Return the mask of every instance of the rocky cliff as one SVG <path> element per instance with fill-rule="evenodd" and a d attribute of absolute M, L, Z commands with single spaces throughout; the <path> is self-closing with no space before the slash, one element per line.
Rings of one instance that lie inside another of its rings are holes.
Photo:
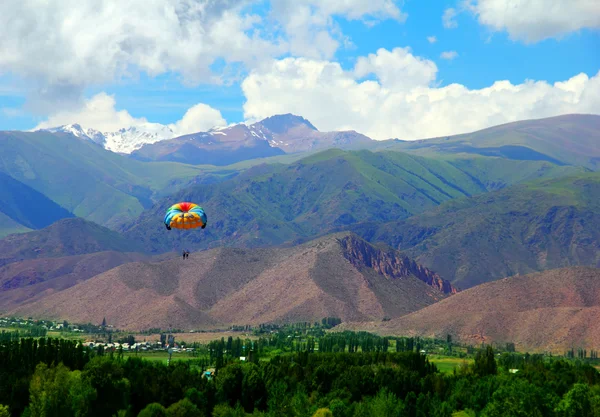
<path fill-rule="evenodd" d="M 352 234 L 339 239 L 345 257 L 358 269 L 365 267 L 371 268 L 389 279 L 400 279 L 413 275 L 422 281 L 446 294 L 455 294 L 459 291 L 449 281 L 445 280 L 436 273 L 410 259 L 396 251 L 383 251 L 373 246 L 356 236 Z"/>

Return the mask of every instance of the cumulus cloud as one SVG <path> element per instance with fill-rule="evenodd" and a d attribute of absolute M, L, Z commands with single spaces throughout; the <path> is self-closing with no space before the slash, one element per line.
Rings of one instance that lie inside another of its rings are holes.
<path fill-rule="evenodd" d="M 193 81 L 204 80 L 210 75 L 209 65 L 219 56 L 232 61 L 248 62 L 277 50 L 277 46 L 257 36 L 248 33 L 259 21 L 259 17 L 243 12 L 244 0 L 206 1 L 182 0 L 133 0 L 125 2 L 99 2 L 92 0 L 67 0 L 56 2 L 41 0 L 25 0 L 17 2 L 0 2 L 0 36 L 3 40 L 0 55 L 0 68 L 24 77 L 33 77 L 48 85 L 85 85 L 91 83 L 112 81 L 116 77 L 128 76 L 139 70 L 155 75 L 169 71 L 181 72 L 186 79 Z"/>
<path fill-rule="evenodd" d="M 455 51 L 443 51 L 440 56 L 442 59 L 451 60 L 455 59 L 458 55 L 459 54 Z"/>
<path fill-rule="evenodd" d="M 600 72 L 592 77 L 582 73 L 562 82 L 551 84 L 544 81 L 527 81 L 514 85 L 507 81 L 498 81 L 486 88 L 471 89 L 459 84 L 452 84 L 442 87 L 435 86 L 436 65 L 431 61 L 414 56 L 406 49 L 398 48 L 391 51 L 381 49 L 375 54 L 359 59 L 354 69 L 346 71 L 336 62 L 298 58 L 289 58 L 273 61 L 269 67 L 252 71 L 241 84 L 245 95 L 244 114 L 247 119 L 253 121 L 275 114 L 292 113 L 304 116 L 322 130 L 356 130 L 376 139 L 398 138 L 408 140 L 463 133 L 507 122 L 531 118 L 546 117 L 575 112 L 588 113 L 600 113 Z M 361 79 L 367 73 L 374 74 L 376 79 Z"/>
<path fill-rule="evenodd" d="M 271 0 L 272 13 L 267 17 L 254 14 L 251 7 L 258 1 L 246 0 L 135 0 L 111 2 L 92 0 L 22 0 L 0 2 L 0 73 L 10 73 L 28 80 L 31 97 L 35 98 L 29 109 L 44 114 L 55 108 L 74 110 L 83 105 L 83 92 L 89 85 L 100 85 L 121 79 L 134 78 L 143 72 L 151 76 L 167 73 L 175 73 L 181 76 L 184 83 L 223 82 L 222 74 L 211 71 L 211 66 L 222 59 L 227 68 L 254 68 L 266 59 L 289 54 L 331 57 L 342 43 L 349 43 L 333 20 L 334 15 L 349 19 L 401 19 L 405 17 L 392 0 Z"/>
<path fill-rule="evenodd" d="M 189 109 L 179 121 L 168 126 L 178 135 L 181 135 L 209 130 L 214 127 L 226 126 L 226 122 L 219 110 L 215 109 L 210 106 L 203 103 L 199 103 Z"/>
<path fill-rule="evenodd" d="M 427 38 L 428 42 L 432 44 L 436 42 L 437 40 L 436 36 L 428 36 Z"/>
<path fill-rule="evenodd" d="M 456 9 L 452 8 L 447 8 L 444 12 L 442 19 L 443 26 L 448 29 L 458 28 L 458 24 L 455 19 L 458 13 L 457 13 Z"/>
<path fill-rule="evenodd" d="M 115 97 L 102 92 L 85 101 L 83 106 L 79 109 L 74 111 L 62 111 L 58 112 L 36 126 L 33 130 L 42 129 L 77 123 L 86 128 L 92 128 L 104 132 L 113 132 L 133 126 L 143 126 L 149 123 L 147 119 L 134 117 L 126 110 L 117 110 Z M 225 121 L 219 111 L 203 103 L 199 103 L 189 109 L 180 120 L 168 126 L 177 136 L 207 130 L 213 127 L 225 125 Z"/>
<path fill-rule="evenodd" d="M 350 41 L 342 33 L 334 18 L 339 16 L 349 20 L 356 20 L 361 19 L 370 26 L 378 20 L 392 19 L 402 22 L 406 19 L 406 14 L 402 12 L 393 0 L 271 0 L 272 11 L 271 15 L 277 23 L 281 25 L 289 43 L 289 50 L 292 55 L 313 58 L 331 58 L 339 47 Z"/>
<path fill-rule="evenodd" d="M 85 101 L 82 107 L 73 111 L 60 111 L 52 115 L 45 121 L 37 125 L 33 130 L 50 128 L 62 125 L 77 123 L 85 127 L 89 127 L 106 132 L 116 131 L 122 128 L 143 124 L 149 122 L 144 118 L 135 118 L 127 110 L 118 110 L 115 108 L 116 102 L 114 97 L 103 92 L 96 95 Z"/>
<path fill-rule="evenodd" d="M 465 0 L 463 5 L 477 16 L 479 23 L 486 26 L 495 31 L 507 31 L 511 39 L 531 43 L 550 38 L 556 38 L 571 32 L 586 28 L 600 28 L 600 6 L 597 0 L 477 0 Z"/>
<path fill-rule="evenodd" d="M 420 85 L 427 85 L 436 78 L 437 66 L 432 61 L 414 56 L 408 48 L 396 48 L 391 51 L 381 48 L 374 54 L 370 54 L 365 57 L 359 57 L 355 65 L 354 73 L 358 79 L 371 74 L 376 75 L 382 85 L 388 88 L 404 89 Z"/>

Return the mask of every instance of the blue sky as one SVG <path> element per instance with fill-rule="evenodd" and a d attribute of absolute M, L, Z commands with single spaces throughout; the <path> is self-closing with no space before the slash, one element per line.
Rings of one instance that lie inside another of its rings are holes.
<path fill-rule="evenodd" d="M 377 19 L 381 11 L 373 10 L 356 19 L 347 18 L 360 13 L 361 7 L 358 0 L 355 12 L 328 10 L 315 12 L 308 24 L 313 25 L 306 32 L 322 30 L 341 43 L 334 53 L 328 55 L 310 51 L 310 39 L 294 50 L 293 46 L 288 50 L 260 57 L 262 62 L 287 56 L 339 64 L 348 73 L 352 72 L 358 58 L 374 54 L 381 48 L 391 51 L 395 48 L 410 48 L 410 54 L 419 59 L 432 61 L 438 70 L 428 87 L 438 89 L 457 82 L 467 90 L 480 90 L 504 79 L 517 86 L 528 80 L 545 81 L 551 85 L 583 73 L 592 80 L 600 69 L 600 30 L 585 20 L 586 10 L 575 11 L 570 21 L 581 19 L 581 27 L 574 30 L 556 30 L 556 35 L 532 42 L 511 38 L 510 30 L 520 33 L 529 26 L 542 32 L 547 31 L 553 16 L 541 16 L 533 25 L 525 19 L 521 27 L 499 29 L 483 23 L 478 14 L 461 9 L 460 2 L 410 0 L 394 3 L 398 10 L 407 15 L 404 21 L 387 16 Z M 268 109 L 297 112 L 305 110 L 310 113 L 314 104 L 290 102 L 287 92 L 270 91 L 265 94 L 269 101 L 268 108 L 260 109 L 260 101 L 266 97 L 246 97 L 240 84 L 256 66 L 252 64 L 237 65 L 241 70 L 238 79 L 228 80 L 231 85 L 219 85 L 203 80 L 191 86 L 181 82 L 181 72 L 194 72 L 194 64 L 150 76 L 134 62 L 126 62 L 134 69 L 134 77 L 115 76 L 101 79 L 103 74 L 76 82 L 81 91 L 81 101 L 89 100 L 97 94 L 106 93 L 114 98 L 116 111 L 123 110 L 134 119 L 144 118 L 151 122 L 166 124 L 175 123 L 195 104 L 204 103 L 219 111 L 226 123 L 241 122 L 251 113 L 255 116 L 267 116 Z M 30 129 L 61 111 L 71 117 L 87 117 L 79 112 L 76 104 L 60 107 L 69 100 L 59 97 L 44 98 L 45 106 L 36 106 L 36 90 L 56 77 L 25 66 L 0 61 L 0 130 Z M 314 111 L 321 125 L 332 128 L 348 127 L 385 137 L 403 133 L 408 137 L 412 132 L 400 129 L 384 131 L 365 120 L 352 126 L 353 116 L 349 115 L 347 121 L 340 115 L 333 122 Z M 440 133 L 468 130 L 470 126 L 483 127 L 502 119 L 497 113 L 498 102 L 504 102 L 511 98 L 502 98 L 488 104 L 495 109 L 482 116 L 477 123 L 440 127 Z M 282 27 L 270 35 L 282 35 L 286 40 L 310 36 L 298 29 L 294 32 L 285 24 L 293 17 L 281 15 L 277 21 Z M 507 116 L 507 120 L 547 115 L 533 102 L 520 112 Z M 588 98 L 573 106 L 573 110 L 600 113 L 598 98 Z M 444 28 L 441 17 L 449 7 L 460 11 L 454 20 L 457 28 Z M 269 2 L 264 2 L 251 9 L 265 17 L 274 9 Z M 541 98 L 535 100 L 555 100 L 552 92 L 536 92 Z M 416 113 L 411 107 L 411 120 L 436 116 Z M 441 59 L 441 53 L 455 51 L 455 59 Z M 535 11 L 524 6 L 522 14 L 532 13 L 531 19 L 538 19 Z M 322 102 L 318 90 L 312 100 L 308 94 L 303 100 Z M 331 19 L 329 24 L 315 23 L 320 15 Z M 245 114 L 243 106 L 247 100 L 255 110 Z M 223 66 L 223 60 L 217 57 L 219 62 L 211 65 L 214 70 Z M 273 28 L 263 21 L 258 27 L 265 31 Z M 472 2 L 483 11 L 486 1 Z M 375 69 L 369 78 L 377 82 L 379 75 Z M 28 56 L 24 53 L 23 60 L 35 60 L 36 56 Z M 387 106 L 388 99 L 372 105 Z M 345 94 L 344 90 L 332 90 L 331 94 Z M 342 42 L 343 36 L 352 43 L 344 46 Z M 403 98 L 411 87 L 403 86 Z M 432 35 L 437 39 L 433 43 L 428 40 Z M 388 119 L 392 124 L 395 116 L 391 114 Z M 571 102 L 572 98 L 563 98 L 564 103 Z M 390 88 L 381 82 L 380 89 Z M 55 120 L 71 120 L 66 116 Z M 373 118 L 380 115 L 373 109 Z M 263 52 L 257 47 L 256 56 Z M 392 0 L 381 0 L 382 5 Z M 269 71 L 262 68 L 263 76 Z M 399 73 L 395 75 L 400 79 L 404 76 Z M 571 109 L 565 104 L 565 112 Z"/>

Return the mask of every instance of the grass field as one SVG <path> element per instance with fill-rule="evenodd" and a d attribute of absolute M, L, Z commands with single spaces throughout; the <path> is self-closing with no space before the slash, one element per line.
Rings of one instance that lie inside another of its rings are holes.
<path fill-rule="evenodd" d="M 439 370 L 443 373 L 449 373 L 453 372 L 454 368 L 460 368 L 461 364 L 466 363 L 470 364 L 473 363 L 473 359 L 469 358 L 461 359 L 462 358 L 440 356 L 436 355 L 432 355 L 428 357 L 429 362 L 434 363 Z"/>
<path fill-rule="evenodd" d="M 167 364 L 169 356 L 168 352 L 164 351 L 155 351 L 153 352 L 138 352 L 137 354 L 134 352 L 124 352 L 123 355 L 125 357 L 135 357 L 142 358 L 146 360 L 161 362 Z M 171 361 L 181 360 L 186 361 L 190 360 L 199 359 L 199 357 L 195 357 L 188 353 L 184 352 L 174 352 L 171 357 Z"/>

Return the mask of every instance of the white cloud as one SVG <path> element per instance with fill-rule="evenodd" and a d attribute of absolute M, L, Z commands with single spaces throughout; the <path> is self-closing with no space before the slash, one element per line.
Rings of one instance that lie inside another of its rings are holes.
<path fill-rule="evenodd" d="M 556 38 L 577 30 L 585 28 L 600 28 L 600 3 L 596 0 L 467 0 L 462 4 L 476 14 L 479 23 L 488 27 L 495 31 L 507 31 L 511 39 L 531 43 L 550 38 Z"/>
<path fill-rule="evenodd" d="M 289 45 L 289 49 L 292 55 L 313 58 L 332 58 L 339 46 L 348 42 L 333 18 L 338 16 L 350 20 L 363 19 L 364 23 L 370 26 L 379 19 L 394 19 L 402 23 L 406 18 L 406 14 L 400 10 L 393 0 L 271 0 L 272 9 L 271 16 L 283 27 Z"/>
<path fill-rule="evenodd" d="M 85 127 L 90 127 L 105 132 L 109 132 L 116 131 L 122 128 L 143 124 L 149 122 L 144 118 L 135 118 L 125 110 L 117 110 L 115 107 L 116 102 L 113 96 L 104 93 L 100 93 L 85 101 L 82 107 L 74 111 L 60 111 L 52 115 L 45 121 L 37 125 L 33 130 L 50 128 L 62 125 L 77 123 Z"/>
<path fill-rule="evenodd" d="M 278 51 L 278 46 L 268 41 L 245 33 L 257 24 L 258 17 L 243 13 L 244 0 L 211 1 L 179 0 L 133 0 L 122 2 L 100 2 L 93 0 L 62 0 L 58 3 L 44 0 L 23 0 L 0 2 L 0 37 L 2 41 L 0 52 L 0 69 L 24 77 L 38 80 L 41 90 L 63 89 L 68 86 L 82 87 L 94 83 L 108 82 L 123 76 L 135 75 L 139 71 L 144 71 L 152 76 L 170 71 L 180 72 L 187 80 L 194 82 L 211 78 L 210 64 L 218 57 L 248 63 Z"/>
<path fill-rule="evenodd" d="M 544 81 L 528 81 L 515 85 L 507 81 L 498 81 L 486 88 L 471 90 L 458 83 L 439 88 L 434 86 L 436 68 L 433 62 L 412 56 L 407 49 L 398 48 L 390 52 L 382 49 L 377 54 L 359 59 L 353 71 L 346 71 L 336 62 L 298 58 L 290 58 L 274 61 L 269 67 L 255 70 L 242 82 L 242 88 L 247 100 L 244 106 L 245 118 L 252 120 L 288 112 L 304 116 L 322 130 L 336 130 L 353 129 L 377 139 L 397 138 L 409 140 L 468 132 L 507 122 L 531 118 L 546 117 L 575 112 L 600 114 L 600 72 L 591 78 L 582 73 L 562 82 L 551 84 Z M 360 80 L 367 73 L 375 73 L 376 80 Z"/>
<path fill-rule="evenodd" d="M 115 132 L 119 129 L 145 125 L 149 123 L 147 119 L 134 117 L 126 110 L 117 110 L 115 98 L 103 92 L 96 95 L 85 101 L 83 107 L 74 111 L 61 111 L 51 116 L 46 120 L 36 126 L 33 130 L 42 129 L 77 123 L 86 128 L 92 128 L 104 132 Z M 203 103 L 199 103 L 189 109 L 180 120 L 167 126 L 177 135 L 181 135 L 207 130 L 215 126 L 221 126 L 227 124 L 219 111 Z"/>
<path fill-rule="evenodd" d="M 427 38 L 428 42 L 432 44 L 436 42 L 437 40 L 436 36 L 428 36 Z"/>
<path fill-rule="evenodd" d="M 141 71 L 153 76 L 171 72 L 181 75 L 184 83 L 222 82 L 222 74 L 211 72 L 211 64 L 222 59 L 227 63 L 226 70 L 235 67 L 254 68 L 266 59 L 288 54 L 331 57 L 340 45 L 349 43 L 333 20 L 335 15 L 348 19 L 401 19 L 406 18 L 392 0 L 272 0 L 272 13 L 267 17 L 253 14 L 250 7 L 259 0 L 140 0 L 114 1 L 80 0 L 20 0 L 16 1 L 0 1 L 0 74 L 9 73 L 27 80 L 33 100 L 29 109 L 46 114 L 57 108 L 74 111 L 83 105 L 83 92 L 89 85 L 100 85 L 120 79 L 137 77 Z"/>
<path fill-rule="evenodd" d="M 440 56 L 442 59 L 451 60 L 455 59 L 458 55 L 459 54 L 455 51 L 443 51 Z"/>
<path fill-rule="evenodd" d="M 208 105 L 201 103 L 199 103 L 189 109 L 180 120 L 173 124 L 168 125 L 177 135 L 181 135 L 209 130 L 214 127 L 226 126 L 226 122 L 219 110 L 215 109 Z"/>
<path fill-rule="evenodd" d="M 458 24 L 455 19 L 458 13 L 457 12 L 454 8 L 447 8 L 444 12 L 444 13 L 442 17 L 442 21 L 444 28 L 450 29 L 457 28 Z"/>
<path fill-rule="evenodd" d="M 390 88 L 405 89 L 410 87 L 419 85 L 426 86 L 435 79 L 437 71 L 437 67 L 433 61 L 413 56 L 408 48 L 396 48 L 391 51 L 381 48 L 374 54 L 370 54 L 366 57 L 359 57 L 355 65 L 354 72 L 357 78 L 361 78 L 370 74 L 375 74 L 385 88 Z"/>

